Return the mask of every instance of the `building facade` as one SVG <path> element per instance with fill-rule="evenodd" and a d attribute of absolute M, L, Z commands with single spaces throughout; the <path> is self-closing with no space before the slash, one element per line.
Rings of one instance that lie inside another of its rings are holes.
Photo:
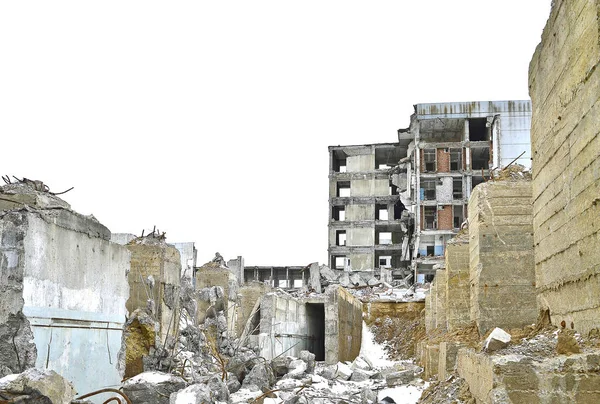
<path fill-rule="evenodd" d="M 526 101 L 505 101 L 417 104 L 409 128 L 398 130 L 398 143 L 329 147 L 330 158 L 329 177 L 329 261 L 332 268 L 378 272 L 384 279 L 412 276 L 421 282 L 431 278 L 435 272 L 434 266 L 442 264 L 446 243 L 456 234 L 467 219 L 466 205 L 472 189 L 492 176 L 493 171 L 515 162 L 530 169 L 531 159 L 529 132 L 531 123 L 531 102 Z"/>

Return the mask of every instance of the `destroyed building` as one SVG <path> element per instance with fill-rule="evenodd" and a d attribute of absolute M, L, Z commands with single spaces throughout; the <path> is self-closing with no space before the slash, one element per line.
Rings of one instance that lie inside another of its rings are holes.
<path fill-rule="evenodd" d="M 85 216 L 73 211 L 68 203 L 48 191 L 46 187 L 36 186 L 40 181 L 23 180 L 0 187 L 0 271 L 2 275 L 0 291 L 0 374 L 19 373 L 33 367 L 47 371 L 53 370 L 69 379 L 79 392 L 87 392 L 111 385 L 118 385 L 121 381 L 117 355 L 121 346 L 122 331 L 127 313 L 125 303 L 129 296 L 127 273 L 130 263 L 130 254 L 127 248 L 110 242 L 111 232 L 92 216 Z"/>
<path fill-rule="evenodd" d="M 410 269 L 410 238 L 412 234 L 412 221 L 401 198 L 401 193 L 406 191 L 406 179 L 390 172 L 407 153 L 407 145 L 392 143 L 354 146 L 330 146 L 329 185 L 329 264 L 331 268 L 349 271 L 373 271 L 378 277 L 391 280 L 394 276 L 403 277 L 407 275 L 406 270 Z"/>
<path fill-rule="evenodd" d="M 473 187 L 491 177 L 492 171 L 514 162 L 530 168 L 530 152 L 529 129 L 531 121 L 531 105 L 529 101 L 490 101 L 454 103 L 416 104 L 409 128 L 398 130 L 398 143 L 330 147 L 329 256 L 331 267 L 359 271 L 374 271 L 384 279 L 391 272 L 391 279 L 413 273 L 419 282 L 432 279 L 435 272 L 434 266 L 442 264 L 447 242 L 456 234 L 467 217 L 466 205 Z"/>

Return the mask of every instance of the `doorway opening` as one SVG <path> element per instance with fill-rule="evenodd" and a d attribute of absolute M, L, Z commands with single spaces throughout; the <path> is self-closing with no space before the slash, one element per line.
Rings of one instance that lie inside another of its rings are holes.
<path fill-rule="evenodd" d="M 306 315 L 308 332 L 307 349 L 315 355 L 315 360 L 320 361 L 325 361 L 325 309 L 323 303 L 306 303 Z"/>

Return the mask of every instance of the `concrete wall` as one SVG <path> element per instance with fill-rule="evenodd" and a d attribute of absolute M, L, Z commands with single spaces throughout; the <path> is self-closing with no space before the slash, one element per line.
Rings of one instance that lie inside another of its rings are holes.
<path fill-rule="evenodd" d="M 235 323 L 236 335 L 240 337 L 256 303 L 258 301 L 265 295 L 271 291 L 271 288 L 266 284 L 262 282 L 249 282 L 239 289 L 239 294 L 240 298 L 239 305 L 236 305 L 236 319 Z"/>
<path fill-rule="evenodd" d="M 122 329 L 126 315 L 125 303 L 128 296 L 127 273 L 130 257 L 127 249 L 110 241 L 110 231 L 94 219 L 78 214 L 67 209 L 17 210 L 3 215 L 0 224 L 1 250 L 10 267 L 11 262 L 21 268 L 23 276 L 22 298 L 23 312 L 30 321 L 37 350 L 36 368 L 54 370 L 72 382 L 78 392 L 83 393 L 99 389 L 106 386 L 119 384 L 121 379 L 117 366 L 117 354 L 121 345 Z"/>
<path fill-rule="evenodd" d="M 362 336 L 362 303 L 344 288 L 340 287 L 335 287 L 334 291 L 330 291 L 330 304 L 326 306 L 325 310 L 326 328 L 326 342 L 325 346 L 326 352 L 325 359 L 327 363 L 334 363 L 338 361 L 353 361 L 358 355 L 360 351 Z M 335 341 L 335 335 L 337 332 L 337 344 Z M 335 326 L 337 322 L 337 331 Z"/>
<path fill-rule="evenodd" d="M 435 300 L 431 302 L 436 305 L 435 312 L 435 328 L 446 331 L 447 327 L 446 320 L 447 301 L 447 297 L 446 288 L 447 278 L 445 269 L 440 269 L 436 271 L 434 282 L 436 285 L 436 289 Z"/>
<path fill-rule="evenodd" d="M 536 323 L 537 315 L 534 262 L 531 193 L 531 181 L 496 181 L 478 185 L 474 190 L 469 201 L 469 240 L 470 246 L 471 320 L 476 321 L 481 335 L 493 327 L 514 328 Z"/>
<path fill-rule="evenodd" d="M 530 65 L 529 74 L 530 95 L 534 106 L 533 110 L 531 135 L 533 155 L 533 190 L 536 272 L 541 307 L 550 309 L 552 323 L 558 324 L 563 320 L 574 323 L 576 329 L 583 333 L 600 326 L 600 218 L 600 135 L 600 71 L 597 67 L 600 59 L 600 38 L 598 18 L 600 0 L 558 0 L 553 3 L 551 14 Z"/>
<path fill-rule="evenodd" d="M 448 331 L 452 331 L 458 328 L 468 325 L 470 322 L 470 309 L 469 305 L 470 301 L 469 266 L 469 246 L 468 239 L 460 240 L 455 239 L 447 244 L 445 259 L 446 272 L 447 276 L 446 288 L 447 304 L 446 316 Z"/>
<path fill-rule="evenodd" d="M 568 356 L 560 355 L 540 361 L 533 360 L 529 357 L 521 355 L 495 355 L 491 356 L 476 352 L 471 349 L 464 348 L 459 350 L 457 362 L 457 369 L 460 377 L 464 378 L 468 384 L 471 393 L 479 403 L 525 403 L 529 404 L 574 403 L 594 404 L 600 402 L 600 392 L 597 388 L 600 384 L 600 376 L 597 371 L 600 358 L 596 353 L 577 354 Z"/>
<path fill-rule="evenodd" d="M 179 325 L 179 295 L 181 267 L 179 250 L 163 241 L 156 240 L 149 236 L 139 240 L 139 242 L 130 243 L 125 247 L 131 252 L 131 267 L 128 277 L 130 295 L 126 305 L 130 313 L 139 308 L 146 308 L 148 299 L 152 299 L 155 304 L 155 318 L 160 325 L 160 339 L 164 342 L 167 335 L 175 335 Z"/>
<path fill-rule="evenodd" d="M 214 263 L 210 263 L 198 268 L 196 275 L 196 291 L 200 291 L 203 289 L 215 287 L 221 287 L 223 291 L 223 295 L 219 297 L 216 301 L 212 301 L 204 296 L 199 296 L 197 303 L 198 305 L 197 318 L 198 323 L 203 323 L 206 317 L 208 308 L 213 306 L 216 311 L 224 310 L 227 319 L 228 329 L 231 333 L 235 332 L 237 320 L 236 315 L 237 312 L 235 307 L 237 303 L 238 281 L 234 274 L 230 271 Z"/>
<path fill-rule="evenodd" d="M 194 268 L 196 265 L 197 256 L 197 252 L 194 242 L 179 242 L 177 243 L 168 243 L 175 247 L 179 251 L 180 255 L 181 269 L 181 277 L 184 277 L 192 282 L 194 278 Z"/>
<path fill-rule="evenodd" d="M 374 151 L 369 149 L 367 150 L 373 154 L 350 156 L 347 159 L 347 172 L 367 172 L 375 170 L 375 156 Z"/>
<path fill-rule="evenodd" d="M 351 180 L 351 196 L 356 197 L 363 197 L 376 195 L 380 196 L 384 196 L 389 195 L 389 179 L 366 179 L 362 180 Z"/>
<path fill-rule="evenodd" d="M 306 312 L 304 303 L 286 294 L 268 293 L 261 298 L 260 309 L 260 334 L 257 336 L 251 336 L 250 341 L 259 347 L 260 351 L 259 355 L 267 359 L 271 359 L 283 353 L 290 356 L 299 356 L 300 351 L 306 349 L 306 343 L 308 335 L 308 331 L 306 317 Z"/>
<path fill-rule="evenodd" d="M 269 293 L 262 297 L 260 303 L 260 335 L 249 336 L 250 344 L 259 346 L 260 355 L 269 360 L 286 351 L 286 355 L 298 356 L 301 350 L 309 349 L 309 337 L 315 336 L 315 327 L 320 328 L 309 315 L 306 305 L 324 305 L 324 315 L 322 327 L 324 327 L 324 358 L 326 363 L 334 364 L 340 361 L 353 361 L 360 352 L 362 333 L 362 303 L 343 288 L 336 285 L 328 288 L 325 294 L 315 298 L 305 299 L 297 299 L 281 291 Z"/>

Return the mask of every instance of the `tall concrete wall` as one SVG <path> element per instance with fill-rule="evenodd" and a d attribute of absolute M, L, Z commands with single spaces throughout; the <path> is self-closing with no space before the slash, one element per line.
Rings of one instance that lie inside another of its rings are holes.
<path fill-rule="evenodd" d="M 197 320 L 200 324 L 206 319 L 208 307 L 213 307 L 217 311 L 223 310 L 227 319 L 228 330 L 232 333 L 235 333 L 237 311 L 235 307 L 237 303 L 238 281 L 235 275 L 229 269 L 221 267 L 218 263 L 208 263 L 197 269 L 195 283 L 197 292 L 214 287 L 220 287 L 224 293 L 219 296 L 212 296 L 212 293 L 199 293 L 198 300 Z"/>
<path fill-rule="evenodd" d="M 495 181 L 478 185 L 473 191 L 469 203 L 470 282 L 471 286 L 470 298 L 471 320 L 476 321 L 480 334 L 484 334 L 492 327 L 515 328 L 535 323 L 537 316 L 533 243 L 531 192 L 531 181 Z"/>
<path fill-rule="evenodd" d="M 334 287 L 333 291 L 330 291 L 330 304 L 325 306 L 325 317 L 326 323 L 325 340 L 325 360 L 329 363 L 334 363 L 337 361 L 353 361 L 358 355 L 360 351 L 362 336 L 362 303 L 344 288 L 340 287 Z M 337 334 L 337 341 L 335 341 L 335 334 Z M 337 323 L 337 329 L 334 328 Z"/>
<path fill-rule="evenodd" d="M 600 326 L 600 208 L 600 104 L 600 71 L 597 67 L 600 59 L 599 0 L 555 0 L 551 14 L 529 68 L 529 85 L 533 108 L 531 136 L 533 156 L 533 187 L 535 260 L 540 307 L 550 309 L 552 323 L 558 324 L 564 319 L 569 325 L 572 321 L 576 329 L 584 333 Z"/>
<path fill-rule="evenodd" d="M 435 326 L 436 328 L 444 331 L 447 330 L 446 316 L 447 304 L 447 299 L 446 288 L 447 278 L 445 269 L 437 269 L 434 282 L 436 285 L 436 289 L 435 302 L 431 303 L 436 305 L 435 312 Z"/>
<path fill-rule="evenodd" d="M 470 301 L 469 266 L 469 247 L 468 238 L 463 239 L 457 237 L 447 244 L 445 261 L 447 281 L 445 286 L 447 303 L 446 318 L 448 331 L 452 331 L 458 328 L 468 325 L 470 322 L 470 309 L 469 305 Z"/>
<path fill-rule="evenodd" d="M 130 242 L 126 247 L 131 252 L 131 268 L 128 275 L 128 279 L 130 290 L 130 295 L 126 305 L 130 313 L 139 308 L 146 308 L 148 299 L 153 299 L 155 312 L 154 316 L 160 326 L 160 339 L 163 343 L 168 335 L 174 336 L 179 326 L 179 295 L 181 267 L 179 250 L 163 241 L 149 236 Z"/>
<path fill-rule="evenodd" d="M 18 208 L 0 213 L 0 268 L 2 272 L 0 287 L 5 293 L 0 294 L 0 323 L 4 320 L 3 316 L 13 304 L 6 301 L 15 299 L 30 323 L 37 352 L 36 368 L 54 370 L 72 382 L 78 392 L 83 393 L 120 383 L 121 378 L 117 366 L 117 354 L 121 346 L 122 329 L 126 315 L 125 303 L 128 297 L 127 274 L 130 256 L 126 248 L 110 242 L 110 231 L 94 219 L 71 211 L 66 203 L 48 195 L 32 192 L 28 196 L 34 200 L 16 206 L 28 205 L 27 209 Z M 18 359 L 23 368 L 30 366 L 32 350 Z M 21 341 L 25 347 L 28 341 Z M 0 209 L 11 208 L 3 205 Z"/>

